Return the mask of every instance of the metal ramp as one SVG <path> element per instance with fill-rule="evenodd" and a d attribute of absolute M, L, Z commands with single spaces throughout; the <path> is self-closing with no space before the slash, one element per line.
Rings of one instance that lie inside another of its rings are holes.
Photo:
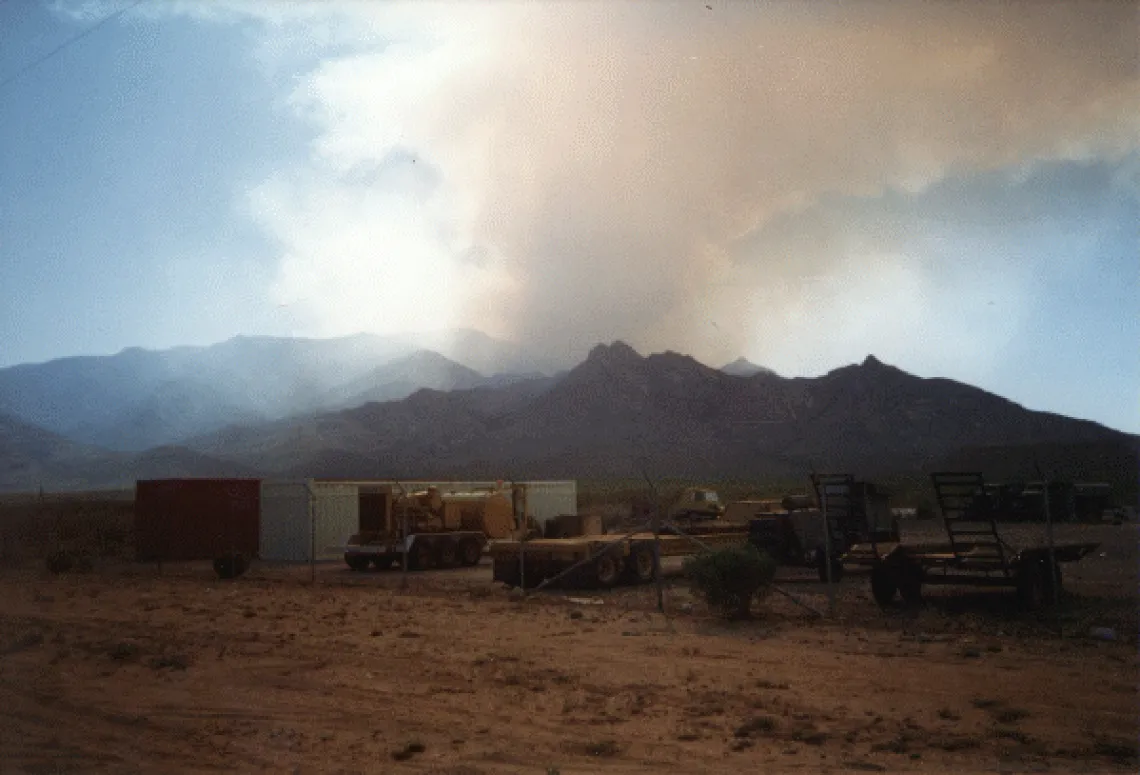
<path fill-rule="evenodd" d="M 831 544 L 831 552 L 834 557 L 842 556 L 852 545 L 861 542 L 867 532 L 862 522 L 857 502 L 854 477 L 849 474 L 817 474 L 813 473 L 811 477 L 817 500 L 826 520 Z M 872 535 L 872 548 L 877 556 L 878 551 Z"/>
<path fill-rule="evenodd" d="M 1012 573 L 1010 562 L 1013 553 L 997 533 L 995 509 L 981 473 L 936 472 L 930 475 L 950 544 L 950 553 L 956 565 L 965 568 L 1002 571 L 1008 578 Z"/>

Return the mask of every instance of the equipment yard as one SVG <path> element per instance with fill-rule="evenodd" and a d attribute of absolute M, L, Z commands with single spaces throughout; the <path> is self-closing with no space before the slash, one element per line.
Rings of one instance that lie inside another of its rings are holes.
<path fill-rule="evenodd" d="M 1099 550 L 1066 571 L 1066 598 L 1055 612 L 1022 615 L 1008 590 L 931 589 L 922 609 L 881 609 L 872 601 L 867 573 L 848 571 L 837 586 L 835 617 L 818 618 L 779 593 L 756 603 L 754 621 L 728 623 L 709 615 L 665 562 L 667 618 L 658 612 L 654 584 L 585 592 L 539 592 L 526 598 L 491 581 L 490 565 L 404 574 L 397 571 L 354 573 L 342 563 L 318 564 L 312 585 L 309 566 L 255 565 L 239 580 L 220 581 L 208 562 L 153 565 L 106 560 L 89 572 L 50 576 L 39 562 L 22 562 L 0 570 L 0 759 L 2 772 L 432 772 L 436 773 L 763 772 L 1129 772 L 1137 769 L 1136 527 L 1058 525 L 1058 540 L 1096 541 Z M 812 569 L 781 569 L 780 588 L 826 614 L 827 591 Z M 903 526 L 904 540 L 922 540 L 941 525 Z"/>

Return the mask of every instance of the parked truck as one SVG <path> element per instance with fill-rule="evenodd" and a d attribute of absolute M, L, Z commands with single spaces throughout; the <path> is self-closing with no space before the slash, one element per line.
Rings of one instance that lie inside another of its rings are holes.
<path fill-rule="evenodd" d="M 516 538 L 523 532 L 537 534 L 537 523 L 527 516 L 525 484 L 510 487 L 464 492 L 441 492 L 437 486 L 409 492 L 398 486 L 387 486 L 361 495 L 360 530 L 350 537 L 344 549 L 344 561 L 353 571 L 363 571 L 373 566 L 381 570 L 406 560 L 409 571 L 435 567 L 473 566 L 479 563 L 490 540 Z"/>

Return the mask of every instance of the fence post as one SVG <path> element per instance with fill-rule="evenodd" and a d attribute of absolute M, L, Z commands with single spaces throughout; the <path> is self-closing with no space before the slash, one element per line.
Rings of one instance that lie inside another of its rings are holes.
<path fill-rule="evenodd" d="M 826 578 L 828 593 L 828 613 L 833 619 L 835 614 L 835 592 L 833 582 L 832 551 L 832 538 L 827 507 L 827 484 L 822 484 L 820 488 L 820 498 L 821 514 L 824 531 L 824 543 Z"/>

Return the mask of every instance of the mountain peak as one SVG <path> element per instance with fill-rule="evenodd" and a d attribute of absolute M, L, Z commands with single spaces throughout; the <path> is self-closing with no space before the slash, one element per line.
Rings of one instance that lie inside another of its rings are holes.
<path fill-rule="evenodd" d="M 642 360 L 642 356 L 631 347 L 623 341 L 618 340 L 608 345 L 599 343 L 592 348 L 587 357 L 587 361 L 630 362 Z"/>
<path fill-rule="evenodd" d="M 740 357 L 732 362 L 721 367 L 720 371 L 731 376 L 736 376 L 749 377 L 760 373 L 771 374 L 776 373 L 770 369 L 756 364 L 743 357 Z"/>
<path fill-rule="evenodd" d="M 882 367 L 884 364 L 872 354 L 868 354 L 864 361 L 862 365 L 865 367 Z"/>

